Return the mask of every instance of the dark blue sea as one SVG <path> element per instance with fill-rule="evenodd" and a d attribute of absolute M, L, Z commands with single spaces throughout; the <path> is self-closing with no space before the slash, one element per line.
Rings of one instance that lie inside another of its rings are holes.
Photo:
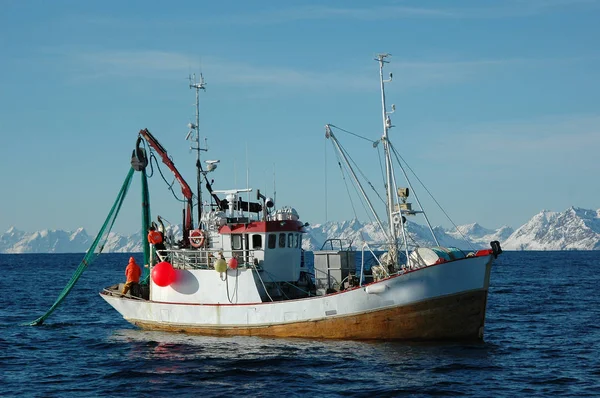
<path fill-rule="evenodd" d="M 242 337 L 216 338 L 138 330 L 123 320 L 97 293 L 104 287 L 122 281 L 129 254 L 104 254 L 89 267 L 61 307 L 41 326 L 18 326 L 45 313 L 70 278 L 82 258 L 83 254 L 13 255 L 0 254 L 0 396 L 71 397 L 264 396 L 271 397 L 316 396 L 450 396 L 499 397 L 600 396 L 600 252 L 505 252 L 494 266 L 491 278 L 484 342 L 478 343 L 439 343 L 320 341 Z"/>

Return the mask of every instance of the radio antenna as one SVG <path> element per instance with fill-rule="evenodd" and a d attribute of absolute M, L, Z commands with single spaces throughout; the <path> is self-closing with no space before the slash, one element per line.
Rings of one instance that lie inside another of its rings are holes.
<path fill-rule="evenodd" d="M 199 94 L 200 90 L 206 90 L 206 85 L 202 73 L 200 73 L 200 77 L 198 81 L 195 74 L 189 75 L 189 89 L 195 89 L 196 93 L 196 98 L 195 107 L 196 115 L 195 123 L 189 123 L 188 126 L 190 130 L 185 138 L 192 141 L 192 143 L 189 149 L 197 151 L 197 159 L 196 164 L 197 174 L 198 220 L 198 227 L 201 228 L 202 203 L 201 180 L 203 171 L 201 166 L 200 157 L 200 152 L 208 150 L 205 143 L 205 148 L 201 148 L 200 144 L 199 127 Z"/>

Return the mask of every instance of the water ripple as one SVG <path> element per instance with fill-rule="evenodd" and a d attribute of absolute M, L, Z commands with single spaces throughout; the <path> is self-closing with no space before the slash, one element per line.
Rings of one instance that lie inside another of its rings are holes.
<path fill-rule="evenodd" d="M 47 310 L 79 263 L 81 255 L 1 255 L 4 279 L 0 289 L 0 380 L 3 396 L 59 397 L 201 396 L 211 397 L 252 396 L 303 397 L 307 396 L 392 397 L 464 396 L 471 397 L 559 396 L 600 397 L 600 358 L 597 347 L 600 341 L 600 297 L 597 293 L 600 277 L 596 252 L 506 252 L 493 270 L 487 312 L 485 341 L 480 343 L 375 342 L 321 341 L 243 337 L 218 338 L 137 330 L 121 319 L 97 294 L 104 286 L 112 285 L 121 274 L 130 254 L 103 254 L 90 270 L 86 272 L 63 305 L 41 327 L 23 327 L 18 324 L 32 321 Z M 36 296 L 40 286 L 44 286 L 43 297 Z M 23 272 L 31 276 L 31 280 L 22 280 Z"/>

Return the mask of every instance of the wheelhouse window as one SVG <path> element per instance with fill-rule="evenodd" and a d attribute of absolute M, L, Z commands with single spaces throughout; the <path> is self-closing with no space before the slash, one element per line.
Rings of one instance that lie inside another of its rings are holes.
<path fill-rule="evenodd" d="M 232 249 L 235 250 L 241 250 L 242 248 L 242 236 L 240 235 L 233 234 L 232 236 L 231 234 L 232 244 Z"/>
<path fill-rule="evenodd" d="M 279 248 L 285 248 L 286 246 L 286 234 L 284 233 L 280 233 L 279 236 Z"/>
<path fill-rule="evenodd" d="M 262 249 L 262 236 L 257 234 L 253 235 L 252 236 L 252 247 L 255 251 L 256 250 Z"/>
<path fill-rule="evenodd" d="M 275 234 L 269 234 L 268 237 L 268 248 L 271 249 L 275 249 L 276 247 L 277 235 Z"/>
<path fill-rule="evenodd" d="M 293 233 L 289 233 L 288 236 L 288 246 L 289 248 L 293 248 L 294 246 L 294 235 Z"/>
<path fill-rule="evenodd" d="M 300 234 L 296 233 L 295 235 L 294 233 L 294 248 L 298 248 L 300 246 L 299 241 L 300 243 Z"/>

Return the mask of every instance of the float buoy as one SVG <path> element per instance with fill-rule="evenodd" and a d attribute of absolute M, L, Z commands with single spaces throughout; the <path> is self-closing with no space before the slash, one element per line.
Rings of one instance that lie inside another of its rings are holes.
<path fill-rule="evenodd" d="M 234 270 L 238 268 L 238 262 L 236 258 L 234 257 L 233 257 L 229 260 L 228 264 L 229 268 Z"/>
<path fill-rule="evenodd" d="M 155 265 L 152 269 L 151 274 L 152 280 L 157 286 L 164 287 L 168 286 L 175 281 L 175 271 L 170 263 L 164 261 Z"/>
<path fill-rule="evenodd" d="M 205 242 L 206 238 L 204 231 L 199 229 L 195 229 L 195 230 L 190 231 L 189 236 L 190 243 L 193 247 L 198 248 L 203 246 Z"/>
<path fill-rule="evenodd" d="M 226 272 L 227 270 L 227 264 L 225 260 L 221 258 L 214 263 L 214 267 L 217 272 L 222 273 Z"/>

